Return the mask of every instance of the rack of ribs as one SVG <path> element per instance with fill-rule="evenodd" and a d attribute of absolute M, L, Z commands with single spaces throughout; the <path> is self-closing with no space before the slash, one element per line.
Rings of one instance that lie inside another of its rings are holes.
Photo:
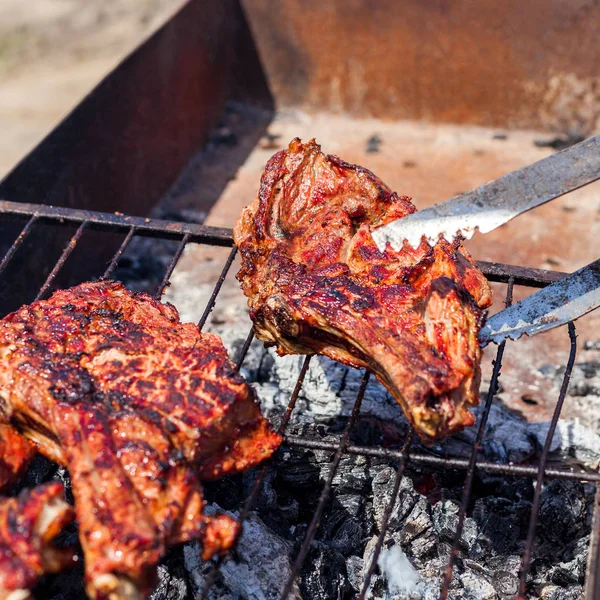
<path fill-rule="evenodd" d="M 255 200 L 245 208 L 233 231 L 243 261 L 237 276 L 246 295 L 257 338 L 277 347 L 279 354 L 321 354 L 355 367 L 366 367 L 390 390 L 423 440 L 441 438 L 475 422 L 468 408 L 478 403 L 481 352 L 477 337 L 492 296 L 486 279 L 461 244 L 441 241 L 432 248 L 424 241 L 416 250 L 406 245 L 398 253 L 389 247 L 381 254 L 371 237 L 369 230 L 416 211 L 409 197 L 399 196 L 368 170 L 323 153 L 314 139 L 306 144 L 295 138 L 286 149 L 275 154 L 266 165 Z"/>
<path fill-rule="evenodd" d="M 156 567 L 167 546 L 201 538 L 204 559 L 230 547 L 238 531 L 238 523 L 225 515 L 204 515 L 201 481 L 250 468 L 271 455 L 282 441 L 262 416 L 252 390 L 235 370 L 219 338 L 191 324 L 182 324 L 174 306 L 157 302 L 146 294 L 133 294 L 117 282 L 101 281 L 59 291 L 50 298 L 25 306 L 0 321 L 0 414 L 38 447 L 41 453 L 67 468 L 71 478 L 80 537 L 85 559 L 86 591 L 91 598 L 142 598 L 150 592 L 156 579 Z"/>
<path fill-rule="evenodd" d="M 29 591 L 34 587 L 41 576 L 47 573 L 55 573 L 73 564 L 76 558 L 72 550 L 68 548 L 59 548 L 52 543 L 61 530 L 74 519 L 74 511 L 64 500 L 62 483 L 53 482 L 38 487 L 32 490 L 23 490 L 16 498 L 0 498 L 0 600 L 25 600 L 30 597 Z"/>

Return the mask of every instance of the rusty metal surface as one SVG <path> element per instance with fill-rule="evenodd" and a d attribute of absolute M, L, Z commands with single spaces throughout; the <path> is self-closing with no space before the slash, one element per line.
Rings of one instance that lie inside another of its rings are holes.
<path fill-rule="evenodd" d="M 586 185 L 600 179 L 600 134 L 559 152 L 450 199 L 387 224 L 374 230 L 372 236 L 380 251 L 384 252 L 387 242 L 398 252 L 406 241 L 414 248 L 418 247 L 423 237 L 433 246 L 441 236 L 451 243 L 458 235 L 464 239 L 471 239 L 476 231 L 486 234 L 521 214 Z"/>
<path fill-rule="evenodd" d="M 133 215 L 146 215 L 163 195 L 194 152 L 206 141 L 209 130 L 219 120 L 228 99 L 242 99 L 268 109 L 272 103 L 243 13 L 237 0 L 193 1 L 186 5 L 167 23 L 112 72 L 27 156 L 0 183 L 0 196 L 3 200 L 105 211 L 123 210 Z M 11 282 L 11 291 L 0 290 L 0 307 L 5 311 L 17 308 L 12 299 L 21 297 L 27 288 L 41 285 L 70 236 L 70 232 L 57 232 L 40 227 L 27 239 L 27 261 L 18 255 L 8 268 L 6 275 Z M 81 243 L 85 249 L 86 260 L 72 259 L 69 270 L 59 277 L 59 285 L 69 285 L 94 264 L 103 268 L 121 241 L 111 236 L 96 237 L 92 231 Z M 19 231 L 3 220 L 0 224 L 0 252 L 4 253 Z"/>
<path fill-rule="evenodd" d="M 242 0 L 279 106 L 297 106 L 312 110 L 345 111 L 355 115 L 394 119 L 423 119 L 433 121 L 588 132 L 598 125 L 598 69 L 600 50 L 596 35 L 600 25 L 600 4 L 592 0 L 473 1 L 469 0 L 303 0 Z"/>

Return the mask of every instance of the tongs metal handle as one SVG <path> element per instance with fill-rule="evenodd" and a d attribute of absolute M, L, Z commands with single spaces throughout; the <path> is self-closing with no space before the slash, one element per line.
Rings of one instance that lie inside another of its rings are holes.
<path fill-rule="evenodd" d="M 600 135 L 596 135 L 573 146 L 470 191 L 392 222 L 372 231 L 373 238 L 382 253 L 388 243 L 396 250 L 401 250 L 405 240 L 414 248 L 420 244 L 423 237 L 432 245 L 442 237 L 449 241 L 458 236 L 467 239 L 471 238 L 476 230 L 487 233 L 519 215 L 549 201 L 590 183 L 600 178 Z"/>

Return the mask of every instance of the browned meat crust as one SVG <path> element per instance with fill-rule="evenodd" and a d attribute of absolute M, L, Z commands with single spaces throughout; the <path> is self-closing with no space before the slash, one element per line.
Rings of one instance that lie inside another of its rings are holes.
<path fill-rule="evenodd" d="M 75 558 L 72 550 L 53 546 L 52 542 L 61 530 L 75 518 L 72 508 L 64 501 L 62 484 L 54 482 L 37 487 L 33 490 L 24 490 L 17 498 L 0 498 L 0 600 L 15 598 L 23 599 L 28 597 L 28 590 L 32 589 L 43 574 L 57 572 L 74 563 Z"/>
<path fill-rule="evenodd" d="M 370 171 L 321 152 L 314 140 L 306 144 L 295 138 L 287 150 L 276 153 L 267 164 L 256 199 L 242 212 L 233 233 L 243 261 L 238 277 L 246 294 L 257 337 L 269 345 L 276 345 L 279 353 L 320 353 L 347 364 L 370 369 L 393 394 L 420 435 L 426 439 L 440 438 L 473 423 L 474 419 L 467 407 L 477 405 L 480 374 L 480 348 L 476 337 L 491 299 L 489 284 L 461 244 L 438 243 L 432 250 L 425 242 L 416 250 L 406 246 L 398 253 L 388 247 L 382 255 L 371 238 L 370 229 L 416 211 L 409 198 L 395 194 Z"/>
<path fill-rule="evenodd" d="M 37 443 L 41 452 L 70 470 L 80 535 L 86 562 L 86 588 L 90 597 L 141 597 L 149 592 L 155 579 L 156 565 L 167 546 L 196 538 L 203 538 L 205 558 L 230 547 L 238 525 L 226 516 L 211 518 L 204 514 L 200 481 L 249 468 L 271 455 L 281 441 L 261 415 L 250 386 L 236 373 L 218 336 L 202 334 L 194 324 L 181 324 L 175 307 L 157 302 L 145 294 L 133 294 L 116 282 L 97 282 L 57 292 L 50 299 L 25 306 L 0 322 L 0 350 L 5 356 L 0 368 L 0 410 L 23 434 Z"/>
<path fill-rule="evenodd" d="M 0 422 L 0 490 L 17 480 L 29 463 L 35 453 L 35 449 L 34 445 L 22 436 L 11 426 Z M 0 407 L 0 419 L 2 416 Z"/>

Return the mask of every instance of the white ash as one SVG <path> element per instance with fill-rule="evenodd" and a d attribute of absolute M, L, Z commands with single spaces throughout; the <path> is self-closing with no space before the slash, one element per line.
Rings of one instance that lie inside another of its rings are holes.
<path fill-rule="evenodd" d="M 222 565 L 217 583 L 212 587 L 208 596 L 209 600 L 222 600 L 240 598 L 251 600 L 275 600 L 279 598 L 291 573 L 292 555 L 292 545 L 275 534 L 261 520 L 256 514 L 251 514 L 244 524 L 243 530 L 233 556 L 229 556 Z M 186 545 L 184 549 L 184 564 L 189 574 L 195 594 L 201 592 L 210 569 L 208 565 L 202 561 L 200 555 L 201 551 L 199 543 L 194 542 Z M 290 596 L 290 600 L 301 600 L 297 586 Z M 205 509 L 208 514 L 214 513 L 219 507 L 212 505 Z M 236 518 L 238 513 L 226 513 Z"/>
<path fill-rule="evenodd" d="M 382 550 L 378 559 L 378 565 L 381 572 L 387 583 L 388 591 L 388 596 L 394 598 L 404 596 L 411 597 L 415 596 L 422 597 L 423 587 L 422 578 L 399 546 L 395 545 L 390 548 Z"/>

